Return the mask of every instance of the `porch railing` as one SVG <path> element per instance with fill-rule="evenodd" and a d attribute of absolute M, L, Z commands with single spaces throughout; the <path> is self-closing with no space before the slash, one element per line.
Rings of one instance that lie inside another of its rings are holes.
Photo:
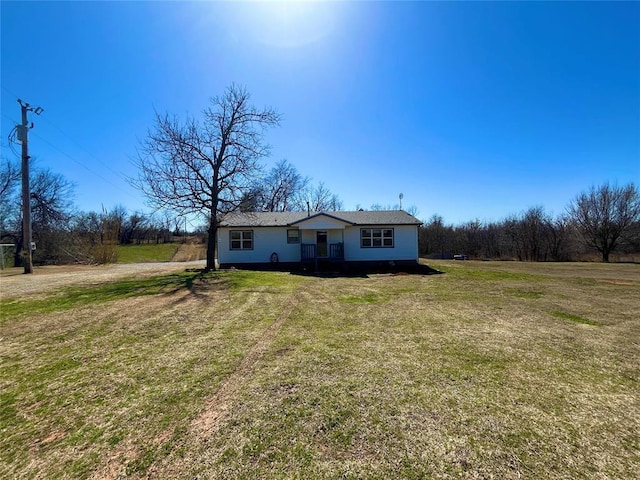
<path fill-rule="evenodd" d="M 301 260 L 304 262 L 310 261 L 314 261 L 317 258 L 316 253 L 316 245 L 314 244 L 303 244 L 305 243 L 301 244 Z"/>
<path fill-rule="evenodd" d="M 302 243 L 301 246 L 301 258 L 302 262 L 308 262 L 317 260 L 319 258 L 317 255 L 317 248 L 316 244 L 306 244 Z M 329 244 L 328 256 L 328 260 L 333 261 L 344 261 L 344 243 L 335 243 L 333 244 Z"/>
<path fill-rule="evenodd" d="M 334 244 L 330 244 L 329 247 L 329 256 L 330 260 L 344 260 L 344 244 L 342 243 L 338 243 Z"/>

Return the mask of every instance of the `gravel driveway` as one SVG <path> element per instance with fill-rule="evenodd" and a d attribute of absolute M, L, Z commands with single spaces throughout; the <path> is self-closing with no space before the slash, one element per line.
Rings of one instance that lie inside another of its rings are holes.
<path fill-rule="evenodd" d="M 193 262 L 171 262 L 153 263 L 119 264 L 95 266 L 78 265 L 68 266 L 55 266 L 35 267 L 33 274 L 25 275 L 22 268 L 13 268 L 0 271 L 0 299 L 16 297 L 22 295 L 35 295 L 67 286 L 74 285 L 100 283 L 125 277 L 138 276 L 147 276 L 168 273 L 175 271 L 183 271 L 188 268 L 202 268 L 206 264 L 203 260 Z"/>

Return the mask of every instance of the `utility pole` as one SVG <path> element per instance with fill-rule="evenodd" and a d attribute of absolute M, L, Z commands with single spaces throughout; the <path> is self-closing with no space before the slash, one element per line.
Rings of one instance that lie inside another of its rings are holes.
<path fill-rule="evenodd" d="M 21 107 L 21 124 L 17 126 L 18 138 L 22 144 L 21 170 L 22 174 L 22 203 L 23 225 L 23 248 L 25 252 L 24 263 L 24 273 L 29 274 L 33 272 L 33 261 L 32 238 L 31 220 L 30 197 L 29 172 L 28 137 L 28 130 L 34 125 L 29 126 L 27 116 L 27 112 L 31 111 L 38 115 L 44 110 L 40 107 L 33 107 L 19 99 L 17 100 Z"/>

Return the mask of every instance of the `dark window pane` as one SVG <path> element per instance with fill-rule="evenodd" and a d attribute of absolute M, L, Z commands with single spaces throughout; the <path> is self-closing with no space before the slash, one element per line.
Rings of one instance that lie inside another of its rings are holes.
<path fill-rule="evenodd" d="M 299 243 L 299 230 L 288 230 L 287 233 L 287 239 L 288 243 Z"/>

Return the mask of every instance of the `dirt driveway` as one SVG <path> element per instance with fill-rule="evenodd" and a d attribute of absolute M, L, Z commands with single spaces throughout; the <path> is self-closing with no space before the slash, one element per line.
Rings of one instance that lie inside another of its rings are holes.
<path fill-rule="evenodd" d="M 36 267 L 33 274 L 27 275 L 23 274 L 23 268 L 13 268 L 0 271 L 0 299 L 16 297 L 20 295 L 35 295 L 70 285 L 91 284 L 114 280 L 121 278 L 135 276 L 148 276 L 179 271 L 183 271 L 188 268 L 200 268 L 205 266 L 205 261 L 197 261 L 193 262 L 175 262 L 124 264 L 119 264 L 95 266 L 78 265 L 68 266 L 54 266 Z"/>

